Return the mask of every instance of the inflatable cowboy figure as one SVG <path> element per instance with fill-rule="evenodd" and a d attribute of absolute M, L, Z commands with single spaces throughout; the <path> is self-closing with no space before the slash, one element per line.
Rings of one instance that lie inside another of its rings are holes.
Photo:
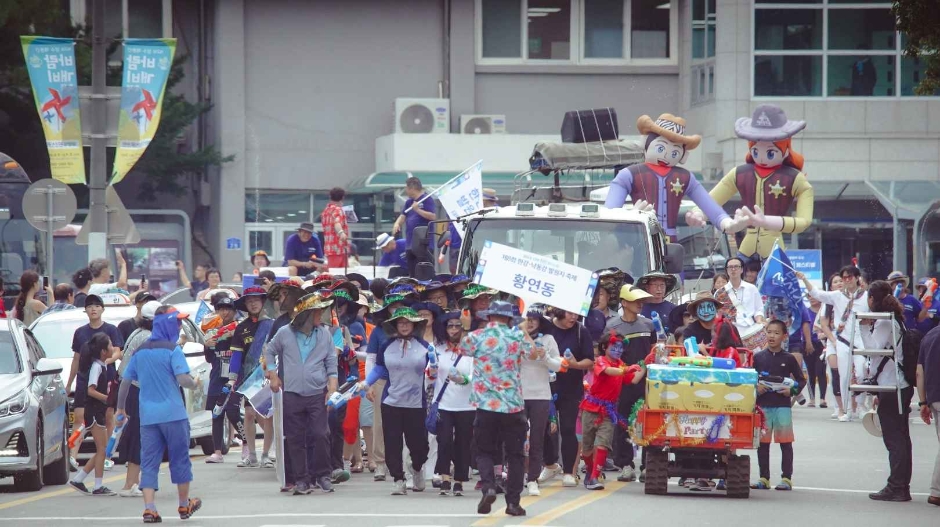
<path fill-rule="evenodd" d="M 739 249 L 741 257 L 766 259 L 771 252 L 775 241 L 784 246 L 781 233 L 801 233 L 809 227 L 812 221 L 814 205 L 814 191 L 802 171 L 803 157 L 792 149 L 791 138 L 806 127 L 805 121 L 789 121 L 781 107 L 769 104 L 757 106 L 751 118 L 739 118 L 735 124 L 735 132 L 737 136 L 748 141 L 748 152 L 744 164 L 732 169 L 709 193 L 722 206 L 736 194 L 740 194 L 743 206 L 738 212 L 748 217 L 748 229 Z M 686 216 L 690 225 L 700 225 L 705 221 L 700 210 L 694 210 Z M 795 200 L 795 215 L 788 214 Z"/>
<path fill-rule="evenodd" d="M 653 209 L 666 234 L 675 241 L 678 214 L 682 200 L 687 196 L 701 208 L 712 222 L 726 232 L 735 232 L 746 227 L 747 218 L 743 216 L 733 219 L 711 198 L 706 190 L 689 171 L 677 165 L 686 161 L 690 151 L 695 149 L 701 143 L 701 135 L 685 135 L 686 124 L 684 119 L 668 114 L 662 114 L 655 122 L 647 115 L 641 116 L 636 123 L 639 132 L 646 135 L 645 152 L 645 163 L 636 164 L 623 169 L 616 176 L 609 190 L 605 204 L 606 208 L 621 208 L 627 196 L 631 197 L 635 208 L 639 210 Z"/>

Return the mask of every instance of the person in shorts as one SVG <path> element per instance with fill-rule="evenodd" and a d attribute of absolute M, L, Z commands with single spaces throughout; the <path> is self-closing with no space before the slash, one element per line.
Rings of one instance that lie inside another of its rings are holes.
<path fill-rule="evenodd" d="M 108 376 L 105 361 L 111 354 L 111 342 L 106 334 L 97 333 L 81 348 L 79 368 L 87 380 L 87 389 L 84 400 L 84 411 L 83 415 L 85 430 L 91 433 L 95 443 L 96 451 L 83 468 L 77 472 L 70 482 L 70 485 L 84 494 L 98 496 L 112 496 L 116 494 L 102 484 L 108 437 L 106 419 L 108 392 Z M 83 482 L 92 471 L 95 473 L 95 485 L 93 490 L 89 491 Z"/>

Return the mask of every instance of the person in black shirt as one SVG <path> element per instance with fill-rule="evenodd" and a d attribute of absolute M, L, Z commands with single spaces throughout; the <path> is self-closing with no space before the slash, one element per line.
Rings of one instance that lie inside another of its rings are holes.
<path fill-rule="evenodd" d="M 579 443 L 576 433 L 579 406 L 583 397 L 583 373 L 593 368 L 594 347 L 590 333 L 578 320 L 579 314 L 555 309 L 552 320 L 543 320 L 540 331 L 553 337 L 557 344 L 559 350 L 568 362 L 568 371 L 557 373 L 557 379 L 552 385 L 553 395 L 557 396 L 555 404 L 559 422 L 559 434 L 552 435 L 546 430 L 545 444 L 549 446 L 544 451 L 544 467 L 538 479 L 541 484 L 563 473 L 563 486 L 572 487 L 578 485 L 574 473 L 576 468 Z M 561 444 L 562 466 L 558 464 L 559 440 Z"/>
<path fill-rule="evenodd" d="M 212 412 L 217 404 L 226 403 L 221 412 L 228 416 L 229 423 L 237 429 L 244 439 L 245 434 L 240 409 L 241 395 L 233 394 L 229 398 L 222 389 L 228 380 L 227 371 L 231 356 L 231 346 L 233 331 L 231 326 L 235 320 L 236 314 L 233 300 L 225 294 L 219 294 L 212 297 L 214 311 L 221 319 L 219 327 L 213 328 L 207 331 L 204 352 L 206 360 L 211 366 L 210 377 L 205 409 Z M 222 451 L 225 430 L 223 415 L 212 415 L 212 438 L 214 446 L 214 453 L 205 459 L 206 463 L 224 463 Z"/>
<path fill-rule="evenodd" d="M 712 342 L 713 332 L 718 311 L 721 307 L 720 302 L 707 294 L 688 304 L 688 312 L 696 319 L 684 327 L 682 334 L 683 341 L 691 337 L 695 337 L 699 345 L 701 353 L 707 354 L 706 346 Z"/>
<path fill-rule="evenodd" d="M 86 299 L 91 285 L 92 279 L 91 271 L 87 268 L 82 268 L 74 273 L 72 277 L 72 281 L 76 289 L 73 299 L 72 305 L 78 308 L 84 308 Z"/>
<path fill-rule="evenodd" d="M 119 323 L 117 327 L 121 335 L 124 342 L 126 342 L 130 336 L 140 325 L 142 318 L 142 308 L 145 303 L 149 301 L 156 300 L 156 297 L 148 292 L 142 290 L 135 293 L 134 301 L 137 311 L 136 315 Z"/>
<path fill-rule="evenodd" d="M 755 354 L 753 360 L 755 369 L 761 377 L 773 376 L 793 379 L 796 383 L 795 388 L 783 387 L 776 391 L 762 384 L 757 385 L 757 403 L 766 416 L 766 431 L 761 435 L 758 457 L 760 479 L 750 487 L 754 489 L 770 489 L 770 471 L 769 460 L 771 439 L 780 444 L 782 456 L 782 473 L 781 482 L 774 488 L 785 491 L 792 490 L 793 454 L 792 443 L 794 439 L 792 420 L 791 399 L 792 395 L 800 392 L 805 384 L 801 366 L 793 355 L 783 352 L 783 345 L 788 336 L 787 324 L 779 320 L 772 320 L 767 324 L 766 331 L 768 348 Z"/>

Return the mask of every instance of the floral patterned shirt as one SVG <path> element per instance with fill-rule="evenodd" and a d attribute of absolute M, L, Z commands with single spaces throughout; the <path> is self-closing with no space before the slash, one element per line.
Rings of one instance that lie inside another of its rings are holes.
<path fill-rule="evenodd" d="M 348 240 L 348 227 L 345 213 L 341 205 L 333 202 L 330 202 L 321 214 L 321 220 L 322 230 L 324 234 L 324 254 L 328 256 L 333 256 L 346 254 L 348 250 L 342 242 L 340 234 L 335 227 L 335 223 L 339 222 L 342 230 Z"/>
<path fill-rule="evenodd" d="M 522 331 L 497 322 L 492 322 L 466 336 L 461 344 L 463 353 L 473 358 L 473 384 L 470 402 L 474 408 L 500 413 L 518 413 L 524 410 L 521 373 L 523 355 L 532 351 L 533 344 L 525 339 Z"/>

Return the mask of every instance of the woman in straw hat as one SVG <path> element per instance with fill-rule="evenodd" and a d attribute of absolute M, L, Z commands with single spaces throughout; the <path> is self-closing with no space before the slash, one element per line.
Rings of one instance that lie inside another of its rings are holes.
<path fill-rule="evenodd" d="M 394 480 L 392 495 L 407 495 L 403 455 L 403 448 L 407 444 L 412 462 L 409 471 L 413 478 L 413 491 L 420 492 L 426 488 L 423 467 L 428 458 L 429 448 L 427 433 L 425 426 L 425 371 L 432 380 L 436 378 L 437 354 L 434 347 L 418 336 L 424 334 L 426 322 L 411 308 L 401 307 L 383 324 L 383 330 L 390 338 L 377 354 L 375 366 L 358 388 L 367 391 L 367 397 L 374 402 L 374 393 L 368 389 L 381 377 L 387 381 L 380 405 L 382 416 L 387 469 Z"/>
<path fill-rule="evenodd" d="M 737 136 L 748 141 L 748 151 L 744 164 L 733 169 L 711 190 L 710 195 L 719 205 L 723 205 L 739 194 L 744 207 L 737 212 L 748 218 L 749 228 L 738 252 L 745 257 L 768 258 L 775 242 L 784 247 L 782 233 L 802 233 L 812 224 L 814 204 L 814 192 L 802 170 L 804 161 L 802 156 L 793 150 L 791 138 L 806 127 L 806 121 L 790 121 L 779 106 L 764 103 L 755 109 L 751 118 L 739 118 L 735 124 L 735 132 Z M 692 210 L 686 215 L 689 225 L 704 225 L 702 210 Z M 795 215 L 788 213 L 796 201 Z"/>
<path fill-rule="evenodd" d="M 686 135 L 686 124 L 684 119 L 668 114 L 662 114 L 655 121 L 648 115 L 641 116 L 637 122 L 638 132 L 646 135 L 645 152 L 645 162 L 629 166 L 618 173 L 611 185 L 605 204 L 606 208 L 622 208 L 627 197 L 631 197 L 634 207 L 641 210 L 652 206 L 666 233 L 675 241 L 678 214 L 681 203 L 686 196 L 703 209 L 711 222 L 725 232 L 735 232 L 744 228 L 747 220 L 743 216 L 733 219 L 728 216 L 688 170 L 677 166 L 686 161 L 690 152 L 699 146 L 702 138 L 698 135 Z"/>

